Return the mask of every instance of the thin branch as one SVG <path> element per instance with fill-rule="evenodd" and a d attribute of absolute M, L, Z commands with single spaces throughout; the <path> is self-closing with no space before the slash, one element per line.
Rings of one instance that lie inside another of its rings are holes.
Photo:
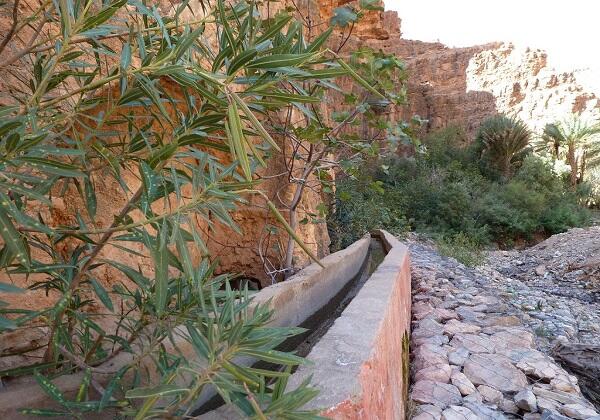
<path fill-rule="evenodd" d="M 18 16 L 18 9 L 20 0 L 15 0 L 14 2 L 12 14 L 12 19 L 13 21 L 9 30 L 6 36 L 0 44 L 0 53 L 1 55 L 7 45 L 14 35 L 17 26 Z"/>

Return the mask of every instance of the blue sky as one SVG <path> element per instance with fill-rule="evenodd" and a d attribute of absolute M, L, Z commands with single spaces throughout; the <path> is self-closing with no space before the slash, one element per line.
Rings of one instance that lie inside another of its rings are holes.
<path fill-rule="evenodd" d="M 511 41 L 518 45 L 542 48 L 548 50 L 551 65 L 562 69 L 587 68 L 600 69 L 600 0 L 497 0 L 493 1 L 477 0 L 385 0 L 387 10 L 397 10 L 402 20 L 403 38 L 430 41 L 440 41 L 451 46 L 467 46 L 494 41 Z"/>

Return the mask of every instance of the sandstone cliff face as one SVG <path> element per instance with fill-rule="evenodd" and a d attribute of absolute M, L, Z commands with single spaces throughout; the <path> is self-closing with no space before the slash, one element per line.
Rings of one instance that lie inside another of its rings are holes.
<path fill-rule="evenodd" d="M 497 48 L 481 51 L 470 60 L 466 70 L 468 90 L 488 92 L 493 94 L 498 111 L 516 114 L 529 124 L 531 128 L 539 132 L 548 123 L 565 118 L 569 113 L 577 113 L 587 118 L 597 118 L 600 114 L 600 100 L 595 93 L 585 88 L 579 78 L 580 72 L 575 71 L 560 73 L 547 65 L 546 53 L 542 50 L 517 48 L 509 44 L 504 44 Z"/>
<path fill-rule="evenodd" d="M 356 33 L 347 44 L 346 51 L 364 46 L 395 54 L 406 62 L 409 75 L 408 86 L 408 105 L 390 110 L 390 119 L 410 119 L 414 114 L 429 120 L 424 130 L 429 131 L 453 125 L 463 126 L 470 135 L 474 134 L 483 120 L 494 113 L 514 114 L 520 117 L 536 132 L 540 132 L 547 123 L 562 119 L 572 113 L 578 113 L 587 118 L 600 118 L 600 93 L 584 84 L 584 75 L 581 71 L 559 72 L 549 66 L 546 53 L 540 49 L 518 48 L 510 44 L 497 43 L 463 48 L 449 48 L 442 44 L 402 39 L 399 20 L 396 12 L 387 11 L 368 14 L 357 26 Z M 331 8 L 323 7 L 323 13 L 331 13 Z M 338 1 L 338 5 L 346 2 Z"/>
<path fill-rule="evenodd" d="M 539 50 L 522 50 L 506 44 L 494 44 L 464 48 L 449 48 L 441 44 L 408 40 L 401 38 L 400 21 L 396 12 L 371 11 L 367 13 L 354 29 L 343 50 L 342 55 L 363 46 L 395 54 L 406 61 L 409 75 L 407 105 L 391 107 L 388 117 L 394 121 L 405 119 L 418 115 L 428 120 L 425 130 L 430 131 L 450 125 L 463 125 L 470 134 L 475 132 L 483 119 L 498 112 L 516 113 L 538 131 L 546 123 L 562 117 L 571 112 L 580 112 L 590 116 L 600 116 L 600 102 L 595 93 L 578 82 L 578 73 L 558 73 L 548 67 L 545 53 Z M 280 259 L 278 243 L 285 243 L 268 232 L 273 222 L 260 202 L 255 202 L 253 206 L 236 213 L 234 218 L 241 227 L 242 236 L 217 226 L 213 231 L 206 230 L 206 240 L 212 255 L 219 258 L 221 271 L 242 273 L 265 283 L 269 281 L 264 268 L 265 257 L 275 263 Z M 295 2 L 313 24 L 330 19 L 335 8 L 351 2 L 347 0 L 303 0 Z M 325 224 L 300 226 L 300 235 L 318 256 L 324 256 L 328 251 L 329 240 Z M 100 185 L 99 205 L 104 206 L 98 228 L 109 224 L 114 213 L 118 212 L 121 198 L 116 197 L 116 185 Z M 57 200 L 48 218 L 57 224 L 69 222 L 80 204 L 75 193 L 67 200 Z M 281 197 L 285 201 L 290 199 L 293 185 L 281 178 L 263 183 L 263 188 L 271 198 Z M 309 190 L 303 199 L 298 219 L 302 219 L 305 213 L 317 213 L 316 208 L 324 199 L 318 191 Z M 11 77 L 5 72 L 0 72 L 0 102 L 5 103 L 10 94 Z M 283 158 L 275 158 L 267 175 L 278 173 L 285 168 Z M 323 102 L 328 112 L 337 111 L 340 106 L 336 98 L 328 98 Z M 299 250 L 295 259 L 298 266 L 308 264 L 308 258 Z M 273 13 L 291 2 L 283 1 L 269 6 L 268 13 Z M 108 282 L 117 281 L 115 272 L 106 272 L 99 276 Z M 0 18 L 0 28 L 7 29 L 10 19 L 3 14 Z M 331 41 L 333 46 L 344 40 L 346 36 L 340 33 Z M 161 1 L 161 7 L 167 10 L 172 6 L 171 2 Z M 342 82 L 344 89 L 355 89 L 350 83 Z M 201 8 L 196 1 L 191 3 L 194 8 Z M 27 2 L 21 2 L 24 14 Z"/>

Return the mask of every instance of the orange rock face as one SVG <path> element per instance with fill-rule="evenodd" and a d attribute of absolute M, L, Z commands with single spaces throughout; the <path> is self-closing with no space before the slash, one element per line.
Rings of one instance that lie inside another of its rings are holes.
<path fill-rule="evenodd" d="M 600 101 L 597 90 L 585 84 L 585 71 L 559 72 L 549 66 L 546 53 L 540 49 L 518 48 L 510 44 L 496 43 L 465 48 L 448 48 L 444 44 L 402 39 L 399 20 L 396 12 L 381 12 L 370 12 L 357 24 L 353 35 L 346 45 L 345 53 L 364 46 L 396 55 L 406 62 L 409 75 L 407 106 L 394 108 L 389 115 L 391 119 L 409 119 L 416 114 L 428 121 L 424 131 L 431 131 L 453 125 L 463 126 L 469 134 L 473 134 L 485 118 L 496 113 L 515 114 L 524 120 L 534 131 L 539 132 L 547 123 L 562 119 L 572 113 L 579 113 L 588 118 L 600 118 Z M 347 1 L 331 1 L 321 8 L 324 15 L 332 13 L 331 2 L 339 6 Z"/>
<path fill-rule="evenodd" d="M 516 113 L 538 131 L 546 123 L 575 111 L 592 116 L 600 115 L 600 103 L 595 93 L 579 82 L 579 72 L 557 73 L 548 67 L 545 52 L 538 50 L 521 50 L 507 44 L 494 44 L 464 48 L 448 48 L 441 44 L 407 40 L 401 37 L 400 20 L 395 12 L 369 11 L 355 26 L 341 53 L 346 54 L 362 46 L 395 54 L 406 61 L 409 77 L 407 89 L 408 105 L 391 107 L 388 118 L 397 121 L 419 115 L 428 121 L 424 130 L 429 131 L 452 125 L 461 125 L 471 134 L 475 132 L 483 119 L 497 112 Z M 256 200 L 255 205 L 236 213 L 233 217 L 241 227 L 242 236 L 220 227 L 206 233 L 207 244 L 212 254 L 220 259 L 220 270 L 241 273 L 267 284 L 271 281 L 265 270 L 265 257 L 278 264 L 277 238 L 266 234 L 266 230 L 273 222 L 261 204 Z M 346 0 L 301 0 L 295 2 L 314 25 L 313 36 L 325 26 L 317 23 L 329 20 L 337 7 L 357 3 Z M 328 254 L 329 238 L 325 224 L 309 224 L 299 226 L 300 236 L 318 256 Z M 116 186 L 107 181 L 105 185 L 99 185 L 99 213 L 106 216 L 98 228 L 110 222 L 112 215 L 117 212 L 124 199 L 116 194 Z M 73 192 L 68 200 L 59 201 L 49 212 L 47 220 L 58 224 L 70 221 L 81 203 Z M 285 177 L 263 183 L 264 190 L 271 198 L 280 197 L 289 201 L 293 189 Z M 317 207 L 324 199 L 318 190 L 308 190 L 303 199 L 298 219 L 302 220 L 305 214 L 318 212 Z M 10 85 L 11 76 L 0 71 L 0 102 L 5 103 L 11 94 Z M 278 173 L 285 168 L 282 156 L 275 157 L 267 175 Z M 341 109 L 337 98 L 325 98 L 326 115 Z M 295 261 L 297 266 L 304 266 L 309 259 L 299 250 Z M 285 1 L 270 6 L 269 13 L 274 13 L 292 1 Z M 344 33 L 338 33 L 331 42 L 333 47 L 348 34 L 347 28 Z M 109 284 L 113 282 L 113 272 L 99 274 Z M 0 28 L 6 29 L 10 23 L 9 19 L 1 17 Z M 344 90 L 352 89 L 351 84 L 341 81 Z M 36 306 L 39 302 L 28 299 L 28 304 Z M 167 10 L 171 2 L 161 2 Z M 139 262 L 144 267 L 148 265 L 144 260 Z"/>

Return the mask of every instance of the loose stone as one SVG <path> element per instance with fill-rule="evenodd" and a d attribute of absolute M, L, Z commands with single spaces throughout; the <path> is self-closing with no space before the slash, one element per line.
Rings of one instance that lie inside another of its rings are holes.
<path fill-rule="evenodd" d="M 476 388 L 482 396 L 484 401 L 493 404 L 498 404 L 503 401 L 503 396 L 502 392 L 485 385 L 481 385 Z"/>
<path fill-rule="evenodd" d="M 466 348 L 462 347 L 458 348 L 448 352 L 448 357 L 449 363 L 453 365 L 460 366 L 464 365 L 464 364 L 468 358 L 470 353 L 469 352 Z"/>
<path fill-rule="evenodd" d="M 584 420 L 599 415 L 596 411 L 588 407 L 584 406 L 580 404 L 567 404 L 562 407 L 562 413 L 569 417 L 576 419 Z"/>
<path fill-rule="evenodd" d="M 515 394 L 514 401 L 517 407 L 529 412 L 536 412 L 538 408 L 537 405 L 537 400 L 535 394 L 529 389 L 525 389 Z"/>
<path fill-rule="evenodd" d="M 451 405 L 458 405 L 462 403 L 462 397 L 457 387 L 453 385 L 426 380 L 415 382 L 411 394 L 411 400 L 421 403 L 434 405 L 443 409 Z"/>
<path fill-rule="evenodd" d="M 451 383 L 457 387 L 462 395 L 464 396 L 475 393 L 476 389 L 472 382 L 461 372 L 453 372 L 451 376 Z"/>
<path fill-rule="evenodd" d="M 449 383 L 452 372 L 450 365 L 446 364 L 440 364 L 427 367 L 422 369 L 415 373 L 415 381 L 427 380 L 444 383 Z"/>
<path fill-rule="evenodd" d="M 464 365 L 464 374 L 476 385 L 487 385 L 502 392 L 517 392 L 526 387 L 528 383 L 524 374 L 513 366 L 508 358 L 502 356 L 489 354 L 472 354 Z"/>
<path fill-rule="evenodd" d="M 478 417 L 472 411 L 465 407 L 457 406 L 452 406 L 443 411 L 442 416 L 441 415 L 442 420 L 478 420 Z"/>

